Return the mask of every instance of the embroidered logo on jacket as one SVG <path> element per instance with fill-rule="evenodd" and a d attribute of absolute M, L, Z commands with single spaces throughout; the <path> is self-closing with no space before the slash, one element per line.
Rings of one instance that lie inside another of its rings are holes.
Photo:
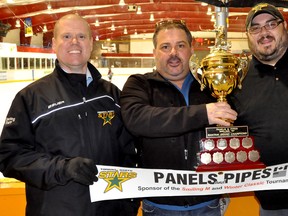
<path fill-rule="evenodd" d="M 111 122 L 115 115 L 115 113 L 112 109 L 112 111 L 101 111 L 97 112 L 98 114 L 98 118 L 104 119 L 103 120 L 103 126 L 107 124 L 107 123 L 111 125 L 112 125 L 112 122 Z"/>
<path fill-rule="evenodd" d="M 58 102 L 50 104 L 49 106 L 48 104 L 48 109 L 50 109 L 56 106 L 58 106 L 65 103 L 64 101 L 58 101 Z"/>
<path fill-rule="evenodd" d="M 7 125 L 9 125 L 15 122 L 15 118 L 13 117 L 7 117 L 5 123 Z"/>

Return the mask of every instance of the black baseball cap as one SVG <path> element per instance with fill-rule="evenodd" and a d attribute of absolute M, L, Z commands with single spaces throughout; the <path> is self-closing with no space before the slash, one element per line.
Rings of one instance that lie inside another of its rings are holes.
<path fill-rule="evenodd" d="M 258 15 L 263 13 L 267 13 L 272 15 L 274 17 L 283 21 L 284 21 L 284 18 L 280 11 L 274 6 L 266 3 L 260 3 L 253 7 L 248 14 L 246 20 L 246 31 L 251 25 L 251 23 L 254 18 Z"/>

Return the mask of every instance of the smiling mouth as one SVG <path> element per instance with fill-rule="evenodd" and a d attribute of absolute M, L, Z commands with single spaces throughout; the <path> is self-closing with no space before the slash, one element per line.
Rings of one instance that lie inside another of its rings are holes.
<path fill-rule="evenodd" d="M 264 37 L 266 38 L 262 38 L 259 42 L 261 44 L 265 44 L 263 45 L 271 43 L 273 40 L 273 38 L 271 37 Z"/>
<path fill-rule="evenodd" d="M 78 50 L 73 50 L 68 52 L 71 54 L 79 54 L 81 52 Z"/>

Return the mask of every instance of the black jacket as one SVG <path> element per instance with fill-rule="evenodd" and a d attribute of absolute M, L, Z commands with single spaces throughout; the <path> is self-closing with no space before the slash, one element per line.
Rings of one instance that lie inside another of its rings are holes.
<path fill-rule="evenodd" d="M 53 73 L 34 82 L 19 92 L 16 96 L 9 111 L 1 136 L 0 151 L 0 171 L 7 177 L 13 177 L 26 183 L 26 196 L 27 202 L 26 215 L 31 216 L 60 216 L 129 215 L 137 215 L 137 209 L 135 214 L 128 214 L 131 209 L 130 201 L 111 201 L 90 203 L 89 187 L 71 181 L 64 175 L 63 164 L 67 159 L 79 156 L 93 159 L 95 164 L 125 166 L 134 166 L 135 148 L 133 140 L 123 125 L 118 102 L 120 91 L 116 86 L 102 79 L 100 74 L 94 66 L 87 64 L 94 81 L 86 88 L 86 76 L 82 74 L 68 74 L 63 71 L 56 61 L 56 67 Z M 110 121 L 106 121 L 104 114 L 111 115 Z"/>
<path fill-rule="evenodd" d="M 239 125 L 247 125 L 251 136 L 254 136 L 256 148 L 260 151 L 262 161 L 267 165 L 274 165 L 288 162 L 288 76 L 288 69 L 287 65 L 288 59 L 288 49 L 285 54 L 277 63 L 274 67 L 272 66 L 263 64 L 254 57 L 250 63 L 248 73 L 244 80 L 241 90 L 236 90 L 231 96 L 231 104 L 238 113 L 238 119 L 235 123 Z M 261 204 L 264 209 L 288 209 L 288 190 L 276 190 L 274 191 L 259 191 L 255 192 Z"/>
<path fill-rule="evenodd" d="M 123 88 L 121 96 L 121 110 L 124 122 L 130 132 L 138 137 L 138 145 L 142 164 L 140 165 L 145 168 L 173 169 L 180 170 L 194 170 L 197 163 L 197 154 L 199 151 L 199 140 L 205 136 L 204 127 L 208 125 L 207 113 L 205 104 L 216 100 L 207 92 L 200 92 L 200 86 L 196 80 L 193 81 L 189 92 L 189 106 L 186 105 L 184 97 L 181 93 L 175 86 L 165 79 L 157 72 L 140 75 L 133 75 L 129 77 Z M 189 197 L 163 197 L 149 198 L 149 200 L 157 203 L 175 205 L 192 205 L 214 199 L 218 196 L 193 196 L 193 193 Z"/>

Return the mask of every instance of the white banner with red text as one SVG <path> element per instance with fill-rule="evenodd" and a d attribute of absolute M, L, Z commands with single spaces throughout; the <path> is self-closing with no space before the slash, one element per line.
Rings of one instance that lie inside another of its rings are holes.
<path fill-rule="evenodd" d="M 132 168 L 108 166 L 97 165 L 98 171 L 98 181 L 90 186 L 90 196 L 92 202 L 115 199 L 132 198 L 170 196 L 188 196 L 220 194 L 265 190 L 288 189 L 288 178 L 287 171 L 288 163 L 273 166 L 269 166 L 263 169 L 257 169 L 207 172 L 202 172 L 164 169 L 148 169 Z"/>

